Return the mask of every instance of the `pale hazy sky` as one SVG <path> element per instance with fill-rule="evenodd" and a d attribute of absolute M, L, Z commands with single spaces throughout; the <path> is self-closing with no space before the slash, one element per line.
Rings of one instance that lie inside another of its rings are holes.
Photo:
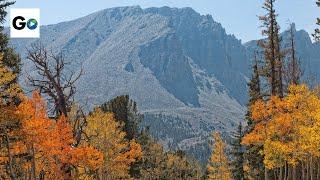
<path fill-rule="evenodd" d="M 211 14 L 216 22 L 220 22 L 229 34 L 233 34 L 238 38 L 242 39 L 243 42 L 261 37 L 259 28 L 260 24 L 256 15 L 260 15 L 264 13 L 261 7 L 263 0 L 92 0 L 88 1 L 82 0 L 17 0 L 16 4 L 11 7 L 18 8 L 40 8 L 41 12 L 41 24 L 52 24 L 81 17 L 102 9 L 121 6 L 139 5 L 143 8 L 150 7 L 159 7 L 163 6 L 178 7 L 191 7 L 202 14 Z M 279 15 L 278 19 L 282 29 L 286 29 L 289 21 L 296 23 L 297 29 L 304 29 L 311 33 L 315 27 L 315 20 L 317 16 L 320 17 L 320 8 L 316 7 L 315 0 L 278 0 L 276 5 Z"/>

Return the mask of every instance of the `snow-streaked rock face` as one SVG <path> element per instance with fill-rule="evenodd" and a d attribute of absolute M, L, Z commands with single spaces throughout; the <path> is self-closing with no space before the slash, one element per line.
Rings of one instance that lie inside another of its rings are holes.
<path fill-rule="evenodd" d="M 85 73 L 77 83 L 78 93 L 76 98 L 79 102 L 88 104 L 88 111 L 94 106 L 99 105 L 119 95 L 127 94 L 138 103 L 139 110 L 146 114 L 146 120 L 142 125 L 151 127 L 153 135 L 164 143 L 168 148 L 183 149 L 204 161 L 208 155 L 207 138 L 213 130 L 224 132 L 231 131 L 243 119 L 247 100 L 247 81 L 250 76 L 250 53 L 254 47 L 254 42 L 248 43 L 247 48 L 240 43 L 242 42 L 231 35 L 227 35 L 221 24 L 214 21 L 210 15 L 205 16 L 201 15 L 190 8 L 171 8 L 167 7 L 142 9 L 137 6 L 106 9 L 76 20 L 41 27 L 41 43 L 57 52 L 62 52 L 67 60 L 73 63 L 70 70 L 78 72 L 82 66 Z M 21 39 L 15 39 L 10 42 L 25 59 L 26 47 L 39 40 Z M 21 79 L 23 83 L 25 72 L 32 72 L 33 66 L 26 60 L 22 60 L 24 64 Z M 298 32 L 297 38 L 302 37 L 301 47 L 308 51 L 311 44 L 303 39 L 303 32 Z"/>
<path fill-rule="evenodd" d="M 190 8 L 168 8 L 170 7 L 142 9 L 137 6 L 107 9 L 73 21 L 60 23 L 55 25 L 43 26 L 41 30 L 41 40 L 47 47 L 52 48 L 57 52 L 63 52 L 65 56 L 73 64 L 73 71 L 77 71 L 81 66 L 85 69 L 85 74 L 78 84 L 79 93 L 77 98 L 82 101 L 84 96 L 90 104 L 99 104 L 119 94 L 127 93 L 137 100 L 142 110 L 185 107 L 200 108 L 206 105 L 200 104 L 201 94 L 198 79 L 194 76 L 190 61 L 194 63 L 198 69 L 207 75 L 214 78 L 221 83 L 221 87 L 217 87 L 220 92 L 223 88 L 230 99 L 234 99 L 240 104 L 244 105 L 246 101 L 246 94 L 245 79 L 248 69 L 245 49 L 235 37 L 227 35 L 221 25 L 213 21 L 212 16 L 202 16 Z M 37 40 L 12 40 L 12 44 L 16 47 L 17 51 L 24 54 L 26 47 Z M 24 69 L 28 71 L 33 68 L 26 61 Z M 207 82 L 206 86 L 210 86 L 212 91 L 216 86 Z M 207 102 L 207 104 L 217 104 L 214 102 Z"/>

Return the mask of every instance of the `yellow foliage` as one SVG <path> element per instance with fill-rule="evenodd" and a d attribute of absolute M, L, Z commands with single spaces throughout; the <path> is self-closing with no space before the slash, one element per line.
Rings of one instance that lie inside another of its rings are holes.
<path fill-rule="evenodd" d="M 219 133 L 214 133 L 213 136 L 215 142 L 212 155 L 211 155 L 208 167 L 207 168 L 209 174 L 208 175 L 208 179 L 213 180 L 231 180 L 231 174 L 229 166 L 228 159 L 225 153 L 226 144 L 223 141 Z"/>
<path fill-rule="evenodd" d="M 144 151 L 144 153 L 142 157 L 142 160 L 146 166 L 141 169 L 141 179 L 161 179 L 163 176 L 166 165 L 167 160 L 164 154 L 164 150 L 162 146 L 159 144 L 153 142 L 151 143 L 150 143 Z"/>
<path fill-rule="evenodd" d="M 18 84 L 14 82 L 17 78 L 17 74 L 16 74 L 5 66 L 3 63 L 3 55 L 0 54 L 0 100 L 3 101 L 5 101 L 4 100 L 8 102 L 12 101 L 13 98 L 19 96 L 20 92 L 21 94 L 21 89 Z"/>
<path fill-rule="evenodd" d="M 103 113 L 100 109 L 96 108 L 87 118 L 87 126 L 85 132 L 89 139 L 90 144 L 96 148 L 103 152 L 104 160 L 103 167 L 100 173 L 103 179 L 125 179 L 129 178 L 129 171 L 130 165 L 138 159 L 140 159 L 142 155 L 142 151 L 140 145 L 135 142 L 134 140 L 129 142 L 129 141 L 125 139 L 125 132 L 122 131 L 122 126 L 124 126 L 115 120 L 112 114 L 108 113 Z"/>
<path fill-rule="evenodd" d="M 311 90 L 305 85 L 297 85 L 295 86 L 290 86 L 288 95 L 282 99 L 273 96 L 268 102 L 259 101 L 252 105 L 251 109 L 252 113 L 252 119 L 254 120 L 255 124 L 253 131 L 245 136 L 242 143 L 246 145 L 263 145 L 264 163 L 268 169 L 271 169 L 283 166 L 286 162 L 295 167 L 299 161 L 305 161 L 309 156 L 320 157 L 320 99 L 317 92 Z"/>

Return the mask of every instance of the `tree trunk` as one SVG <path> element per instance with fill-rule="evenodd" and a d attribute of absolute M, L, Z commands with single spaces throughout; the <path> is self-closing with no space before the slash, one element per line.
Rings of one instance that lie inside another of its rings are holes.
<path fill-rule="evenodd" d="M 309 164 L 310 170 L 310 180 L 313 180 L 313 159 L 314 158 L 310 157 L 310 166 Z"/>
<path fill-rule="evenodd" d="M 268 170 L 265 166 L 264 173 L 264 178 L 265 180 L 269 180 L 268 174 Z"/>
<path fill-rule="evenodd" d="M 309 174 L 310 176 L 309 172 L 310 174 L 309 167 L 309 159 L 306 164 L 306 171 L 307 169 L 306 179 L 309 180 Z"/>
<path fill-rule="evenodd" d="M 16 179 L 15 174 L 13 171 L 12 162 L 13 161 L 11 152 L 10 139 L 8 135 L 7 129 L 4 129 L 4 133 L 6 140 L 6 145 L 8 156 L 8 167 L 10 172 L 9 173 L 11 179 Z"/>
<path fill-rule="evenodd" d="M 281 57 L 279 57 L 278 63 L 279 63 L 278 67 L 279 66 L 278 72 L 279 70 L 278 74 L 279 78 L 278 76 L 279 80 L 278 79 L 279 83 L 278 81 L 279 94 L 280 98 L 283 98 L 284 97 L 283 86 L 283 77 L 282 77 L 283 75 L 282 70 L 283 72 L 282 62 L 283 64 Z M 279 56 L 281 56 L 280 54 Z"/>
<path fill-rule="evenodd" d="M 292 179 L 291 176 L 292 174 L 291 173 L 292 169 L 290 165 L 288 163 L 286 164 L 287 166 L 287 170 L 286 174 L 287 172 L 285 180 L 291 180 Z"/>
<path fill-rule="evenodd" d="M 296 166 L 293 166 L 292 169 L 292 180 L 298 180 L 296 178 L 297 176 L 296 169 L 297 171 Z"/>
<path fill-rule="evenodd" d="M 282 165 L 279 169 L 280 173 L 279 171 L 279 178 L 277 179 L 282 180 L 283 178 L 283 167 Z"/>
<path fill-rule="evenodd" d="M 285 163 L 284 172 L 284 178 L 282 179 L 287 180 L 287 173 L 288 169 L 287 162 Z"/>
<path fill-rule="evenodd" d="M 317 159 L 317 173 L 316 178 L 317 180 L 320 179 L 320 166 L 319 159 Z"/>
<path fill-rule="evenodd" d="M 305 166 L 303 161 L 302 163 L 302 169 L 301 167 L 302 171 L 302 180 L 303 180 L 307 179 L 305 177 Z"/>
<path fill-rule="evenodd" d="M 32 179 L 36 180 L 36 167 L 35 158 L 35 154 L 33 144 L 31 148 L 33 149 L 31 149 L 32 153 L 31 151 L 32 155 L 32 166 L 31 164 L 32 168 L 31 166 L 32 170 L 31 168 L 32 174 Z"/>
<path fill-rule="evenodd" d="M 39 175 L 39 180 L 45 180 L 45 173 L 42 169 Z"/>

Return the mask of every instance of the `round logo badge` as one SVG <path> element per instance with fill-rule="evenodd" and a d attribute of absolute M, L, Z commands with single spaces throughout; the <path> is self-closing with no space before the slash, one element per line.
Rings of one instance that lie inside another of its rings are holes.
<path fill-rule="evenodd" d="M 29 19 L 27 22 L 27 25 L 28 29 L 33 30 L 37 28 L 38 24 L 37 20 L 33 19 Z"/>

